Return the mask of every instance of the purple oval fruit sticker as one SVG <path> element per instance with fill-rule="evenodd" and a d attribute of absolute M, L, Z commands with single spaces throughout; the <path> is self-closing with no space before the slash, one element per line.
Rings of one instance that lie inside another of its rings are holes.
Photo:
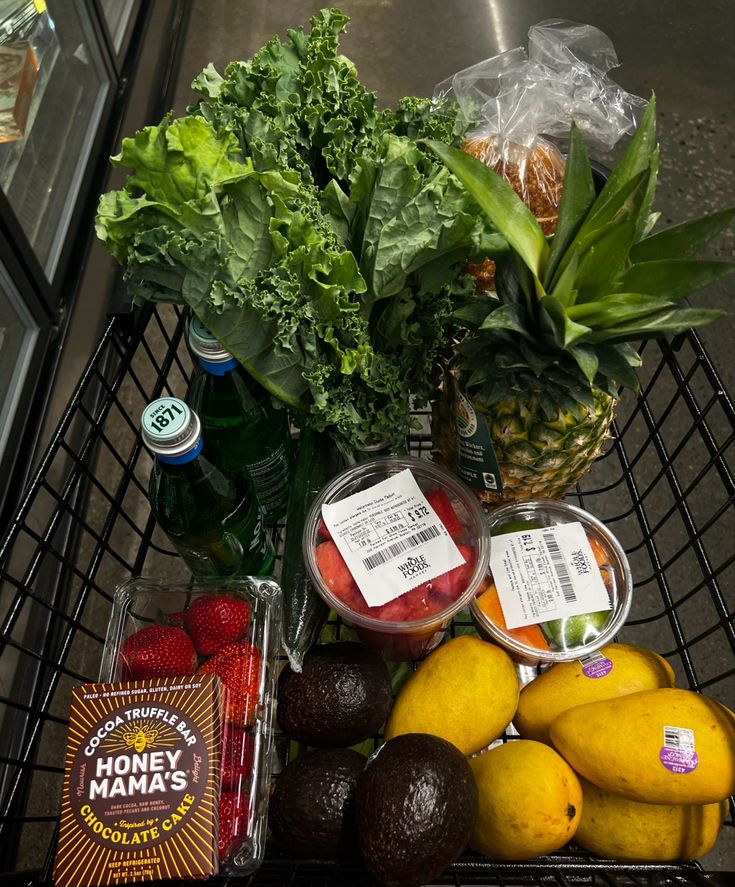
<path fill-rule="evenodd" d="M 664 767 L 674 773 L 685 774 L 695 770 L 699 762 L 698 756 L 695 750 L 693 730 L 678 727 L 664 726 L 664 745 L 659 752 L 659 758 Z"/>
<path fill-rule="evenodd" d="M 696 752 L 687 750 L 677 749 L 672 749 L 664 747 L 660 750 L 659 758 L 662 764 L 671 772 L 683 774 L 693 771 L 698 765 L 698 756 Z"/>
<path fill-rule="evenodd" d="M 593 659 L 583 660 L 582 672 L 587 678 L 596 679 L 604 677 L 612 671 L 613 667 L 613 662 L 607 658 L 602 656 L 598 656 Z"/>

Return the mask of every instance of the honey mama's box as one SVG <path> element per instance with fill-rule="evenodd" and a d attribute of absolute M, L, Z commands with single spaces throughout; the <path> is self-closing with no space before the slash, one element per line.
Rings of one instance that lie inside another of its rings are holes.
<path fill-rule="evenodd" d="M 221 712 L 221 689 L 219 679 L 211 674 L 183 677 L 84 685 L 73 689 L 67 745 L 59 836 L 53 877 L 56 887 L 90 887 L 171 879 L 206 878 L 217 871 L 217 822 Z"/>

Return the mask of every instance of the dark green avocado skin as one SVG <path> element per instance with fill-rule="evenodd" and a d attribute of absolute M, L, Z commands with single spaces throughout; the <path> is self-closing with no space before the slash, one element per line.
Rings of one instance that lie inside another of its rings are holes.
<path fill-rule="evenodd" d="M 375 735 L 386 720 L 392 703 L 391 682 L 386 663 L 378 652 L 358 643 L 342 642 L 313 647 L 305 656 L 301 674 L 293 672 L 289 666 L 285 668 L 279 679 L 277 716 L 280 727 L 291 738 L 315 747 L 341 747 L 354 745 Z"/>
<path fill-rule="evenodd" d="M 314 749 L 301 754 L 287 766 L 278 778 L 269 809 L 269 823 L 280 847 L 290 855 L 302 858 L 332 860 L 356 858 L 358 854 L 355 808 L 355 796 L 358 779 L 366 762 L 366 757 L 351 749 Z"/>
<path fill-rule="evenodd" d="M 450 742 L 427 734 L 406 734 L 391 739 L 371 758 L 358 783 L 357 796 L 357 816 L 360 850 L 366 867 L 379 882 L 387 887 L 418 887 L 438 877 L 460 854 L 469 840 L 477 811 L 477 788 L 467 760 Z"/>

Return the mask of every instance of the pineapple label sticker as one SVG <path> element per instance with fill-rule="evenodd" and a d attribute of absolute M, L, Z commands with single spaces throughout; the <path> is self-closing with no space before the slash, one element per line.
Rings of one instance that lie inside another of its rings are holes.
<path fill-rule="evenodd" d="M 664 744 L 659 753 L 659 758 L 664 767 L 673 773 L 684 774 L 691 772 L 698 766 L 699 760 L 695 750 L 694 731 L 690 729 L 671 726 L 664 726 Z"/>
<path fill-rule="evenodd" d="M 464 563 L 464 558 L 421 490 L 409 469 L 405 469 L 382 482 L 333 504 L 324 504 L 321 514 L 338 548 L 369 607 L 379 606 L 395 599 L 421 584 L 435 578 Z"/>
<path fill-rule="evenodd" d="M 569 617 L 610 610 L 611 602 L 584 529 L 580 523 L 574 522 L 542 528 L 492 536 L 491 567 L 507 627 L 512 629 Z"/>
<path fill-rule="evenodd" d="M 458 473 L 469 486 L 476 489 L 501 493 L 503 486 L 497 459 L 485 416 L 477 414 L 472 404 L 462 392 L 457 389 L 455 404 L 455 418 L 457 452 L 456 461 Z"/>

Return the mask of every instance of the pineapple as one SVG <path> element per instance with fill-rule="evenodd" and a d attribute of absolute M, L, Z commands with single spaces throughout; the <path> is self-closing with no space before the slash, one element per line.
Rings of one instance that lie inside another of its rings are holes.
<path fill-rule="evenodd" d="M 679 300 L 735 269 L 733 263 L 694 260 L 693 256 L 734 218 L 732 208 L 650 235 L 656 216 L 650 214 L 658 164 L 655 130 L 655 102 L 652 98 L 642 122 L 601 192 L 596 196 L 589 162 L 579 131 L 573 126 L 556 231 L 548 241 L 531 212 L 508 184 L 480 161 L 438 142 L 427 143 L 472 194 L 493 226 L 508 240 L 509 254 L 498 262 L 495 295 L 473 298 L 455 313 L 467 330 L 444 377 L 442 394 L 435 405 L 433 429 L 435 459 L 454 465 L 458 440 L 460 449 L 459 472 L 488 504 L 504 500 L 560 497 L 588 471 L 607 436 L 621 387 L 637 390 L 640 355 L 631 343 L 675 333 L 712 321 L 723 312 L 680 307 Z M 478 445 L 490 461 L 494 450 L 502 486 L 497 481 L 497 470 L 477 459 Z M 455 416 L 456 430 L 446 427 L 449 415 Z M 482 437 L 491 440 L 490 456 Z"/>

